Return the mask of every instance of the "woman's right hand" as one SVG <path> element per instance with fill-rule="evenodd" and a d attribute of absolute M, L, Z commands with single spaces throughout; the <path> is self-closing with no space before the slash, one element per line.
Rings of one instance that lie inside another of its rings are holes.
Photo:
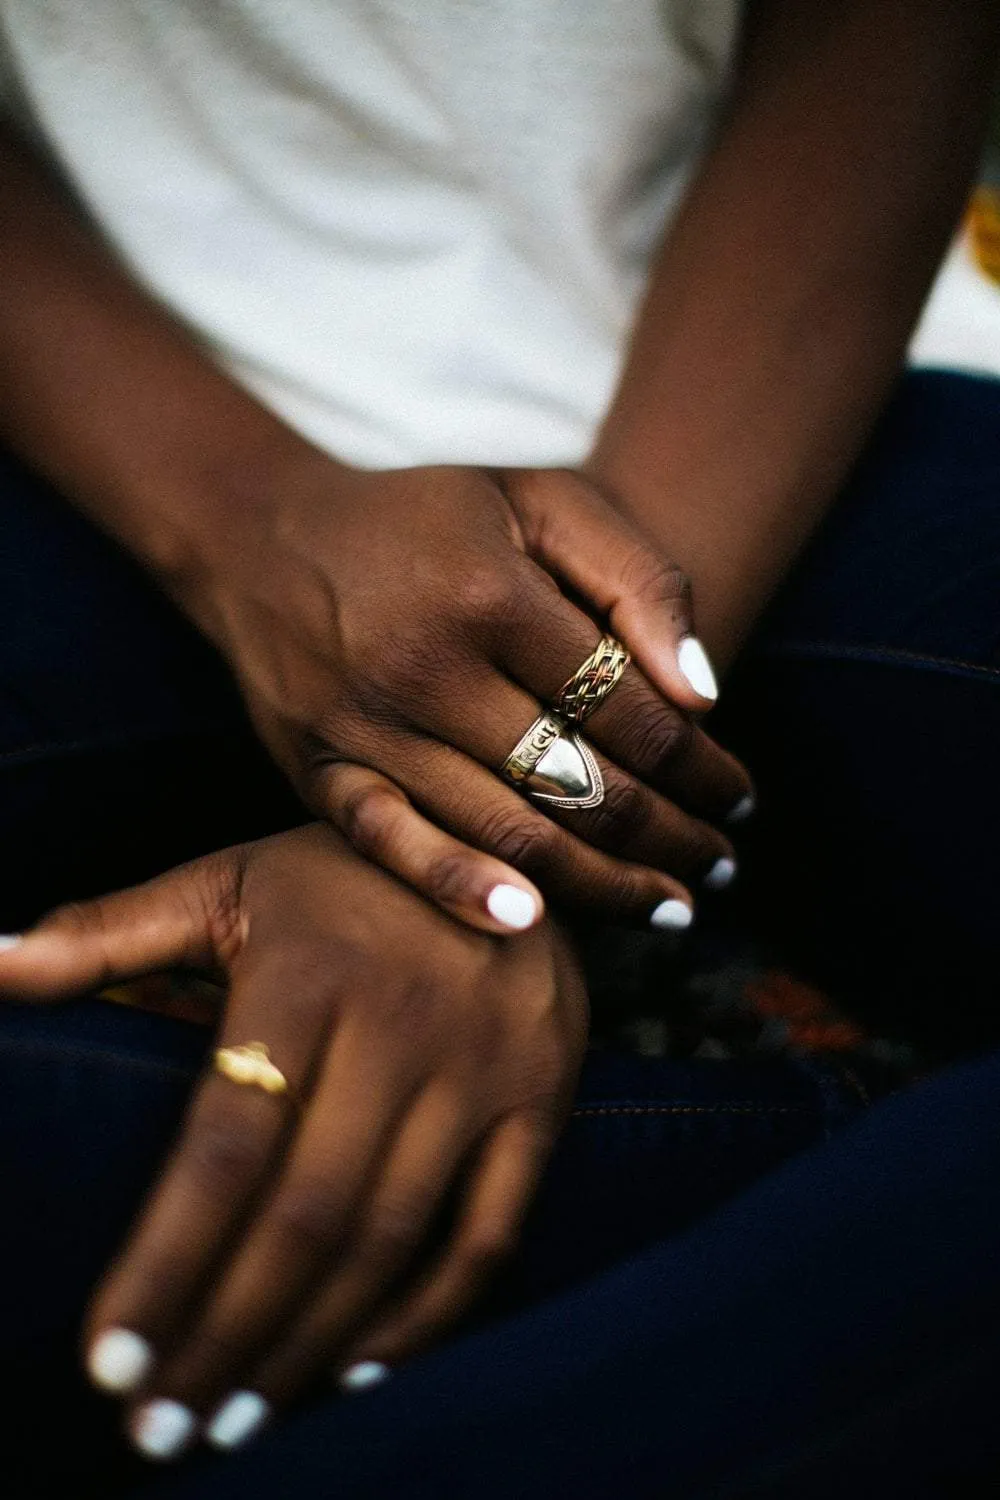
<path fill-rule="evenodd" d="M 694 890 L 723 883 L 732 872 L 732 847 L 715 825 L 748 797 L 746 772 L 703 733 L 694 716 L 713 701 L 711 670 L 693 635 L 686 584 L 678 570 L 663 563 L 588 479 L 566 470 L 492 471 L 459 466 L 372 473 L 349 469 L 304 446 L 298 460 L 245 499 L 237 532 L 228 533 L 213 562 L 174 591 L 230 661 L 260 735 L 312 811 L 332 821 L 359 850 L 455 916 L 495 931 L 527 925 L 542 914 L 542 897 L 614 918 L 680 929 L 690 922 Z M 499 776 L 510 750 L 588 656 L 607 627 L 635 658 L 613 694 L 585 725 L 604 777 L 605 800 L 586 810 L 532 802 Z"/>
<path fill-rule="evenodd" d="M 196 1086 L 179 1139 L 131 1235 L 94 1296 L 84 1341 L 96 1383 L 129 1400 L 132 1438 L 149 1457 L 176 1457 L 200 1428 L 218 1447 L 229 1447 L 310 1384 L 368 1360 L 391 1366 L 435 1338 L 465 1312 L 517 1238 L 519 1226 L 571 1101 L 587 1035 L 587 994 L 572 950 L 551 922 L 504 941 L 460 926 L 360 858 L 328 826 L 318 824 L 201 859 L 129 891 L 61 909 L 0 952 L 0 995 L 25 1002 L 52 1002 L 157 969 L 184 965 L 215 973 L 227 986 L 218 1041 L 225 1049 L 263 1042 L 289 1085 L 284 1095 L 238 1084 L 209 1066 Z"/>

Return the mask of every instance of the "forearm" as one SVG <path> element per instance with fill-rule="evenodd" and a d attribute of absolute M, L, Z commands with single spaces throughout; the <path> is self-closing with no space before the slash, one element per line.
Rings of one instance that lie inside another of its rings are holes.
<path fill-rule="evenodd" d="M 963 201 L 983 134 L 1000 38 L 1000 12 L 990 0 L 839 0 L 763 0 L 751 9 L 727 122 L 659 256 L 639 319 L 618 393 L 598 441 L 590 467 L 619 495 L 626 510 L 689 571 L 694 583 L 699 630 L 723 663 L 731 656 L 827 507 L 858 451 L 903 356 L 906 342 Z"/>
<path fill-rule="evenodd" d="M 0 131 L 0 436 L 166 582 L 181 578 L 198 554 L 221 546 L 223 536 L 239 546 L 238 506 L 266 482 L 268 468 L 287 462 L 299 439 L 224 375 L 170 315 L 140 289 L 61 198 L 42 169 L 5 128 Z"/>

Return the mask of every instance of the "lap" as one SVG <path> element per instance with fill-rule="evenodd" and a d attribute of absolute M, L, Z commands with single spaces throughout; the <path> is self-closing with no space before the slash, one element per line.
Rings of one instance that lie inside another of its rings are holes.
<path fill-rule="evenodd" d="M 753 926 L 779 943 L 812 978 L 929 1048 L 972 1046 L 997 1035 L 1000 988 L 1000 872 L 994 852 L 1000 840 L 1000 803 L 993 792 L 1000 722 L 1000 381 L 924 373 L 903 381 L 848 489 L 767 616 L 726 692 L 717 722 L 720 732 L 747 761 L 760 784 L 760 816 L 747 845 L 741 898 Z"/>
<path fill-rule="evenodd" d="M 14 461 L 0 453 L 0 840 L 5 856 L 0 867 L 0 931 L 16 930 L 54 904 L 135 882 L 200 853 L 302 821 L 301 811 L 253 737 L 234 686 L 220 660 L 122 552 Z"/>
<path fill-rule="evenodd" d="M 76 1346 L 88 1293 L 118 1248 L 171 1143 L 211 1039 L 204 1028 L 99 1002 L 81 1002 L 63 1007 L 0 1007 L 0 1156 L 7 1232 L 0 1248 L 0 1305 L 5 1367 L 20 1372 L 4 1415 L 5 1492 L 14 1500 L 39 1500 L 69 1493 L 106 1499 L 128 1490 L 143 1473 L 119 1438 L 117 1411 L 86 1388 Z M 515 1316 L 694 1224 L 728 1198 L 803 1149 L 827 1139 L 858 1112 L 859 1102 L 831 1069 L 787 1060 L 740 1064 L 658 1062 L 609 1054 L 593 1054 L 586 1065 L 573 1112 L 529 1220 L 519 1254 L 502 1279 L 479 1323 Z M 58 1446 L 47 1439 L 58 1428 Z"/>
<path fill-rule="evenodd" d="M 994 1395 L 1000 1359 L 1000 1298 L 995 1271 L 1000 1245 L 1000 1060 L 994 1056 L 955 1069 L 879 1106 L 835 1139 L 795 1156 L 692 1226 L 608 1271 L 413 1362 L 370 1396 L 352 1401 L 317 1400 L 234 1459 L 189 1468 L 155 1490 L 165 1500 L 250 1500 L 280 1491 L 294 1500 L 334 1491 L 348 1500 L 391 1494 L 401 1500 L 502 1500 L 571 1494 L 585 1500 L 738 1500 L 836 1500 L 853 1493 L 910 1500 L 976 1492 L 1000 1471 Z"/>

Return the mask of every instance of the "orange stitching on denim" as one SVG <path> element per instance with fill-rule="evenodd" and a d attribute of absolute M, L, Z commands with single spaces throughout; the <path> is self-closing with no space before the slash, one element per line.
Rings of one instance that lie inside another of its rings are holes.
<path fill-rule="evenodd" d="M 812 1112 L 801 1106 L 763 1106 L 748 1104 L 744 1105 L 721 1105 L 699 1106 L 690 1105 L 654 1106 L 583 1106 L 571 1110 L 571 1117 L 630 1115 L 715 1115 L 721 1114 L 744 1115 L 776 1115 L 807 1114 Z"/>
<path fill-rule="evenodd" d="M 1000 669 L 981 662 L 971 662 L 951 656 L 941 656 L 894 647 L 819 640 L 813 641 L 788 640 L 763 645 L 762 654 L 767 656 L 804 657 L 814 659 L 821 654 L 826 660 L 841 661 L 860 661 L 870 665 L 884 665 L 902 664 L 931 667 L 957 667 L 992 681 L 1000 678 Z"/>

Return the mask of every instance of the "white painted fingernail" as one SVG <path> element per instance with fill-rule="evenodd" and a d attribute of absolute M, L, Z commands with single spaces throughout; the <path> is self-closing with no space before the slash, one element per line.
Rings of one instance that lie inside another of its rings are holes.
<path fill-rule="evenodd" d="M 232 1394 L 218 1407 L 205 1429 L 204 1434 L 206 1440 L 215 1447 L 228 1450 L 238 1446 L 254 1435 L 270 1416 L 272 1407 L 259 1393 L 243 1389 Z"/>
<path fill-rule="evenodd" d="M 85 1365 L 93 1383 L 105 1391 L 116 1393 L 126 1393 L 135 1389 L 147 1375 L 153 1363 L 153 1349 L 146 1339 L 128 1328 L 114 1327 L 101 1334 L 90 1347 Z"/>
<path fill-rule="evenodd" d="M 499 884 L 490 891 L 486 899 L 487 910 L 495 920 L 514 930 L 524 930 L 533 924 L 538 914 L 538 906 L 533 896 L 519 887 L 508 884 Z"/>
<path fill-rule="evenodd" d="M 756 801 L 753 795 L 748 794 L 739 801 L 731 810 L 727 816 L 726 821 L 730 824 L 735 824 L 743 822 L 750 818 L 756 810 Z"/>
<path fill-rule="evenodd" d="M 22 939 L 21 935 L 15 934 L 0 934 L 0 952 L 14 948 L 21 943 Z"/>
<path fill-rule="evenodd" d="M 678 665 L 682 673 L 696 692 L 704 698 L 714 702 L 718 696 L 718 687 L 713 670 L 703 646 L 695 636 L 688 636 L 683 639 L 678 650 Z"/>
<path fill-rule="evenodd" d="M 674 899 L 668 899 L 660 903 L 651 913 L 650 923 L 654 928 L 673 931 L 682 931 L 689 927 L 693 920 L 693 910 L 684 902 Z"/>
<path fill-rule="evenodd" d="M 196 1423 L 194 1413 L 181 1403 L 168 1399 L 159 1399 L 138 1407 L 129 1425 L 129 1432 L 135 1446 L 142 1454 L 151 1459 L 166 1460 L 179 1456 L 192 1437 Z"/>
<path fill-rule="evenodd" d="M 705 877 L 703 883 L 705 888 L 712 891 L 719 891 L 726 888 L 735 877 L 737 868 L 735 860 L 728 857 L 720 857 Z"/>
<path fill-rule="evenodd" d="M 389 1367 L 378 1361 L 369 1360 L 360 1362 L 349 1367 L 340 1374 L 337 1384 L 343 1393 L 356 1393 L 370 1388 L 383 1382 L 391 1373 Z"/>

